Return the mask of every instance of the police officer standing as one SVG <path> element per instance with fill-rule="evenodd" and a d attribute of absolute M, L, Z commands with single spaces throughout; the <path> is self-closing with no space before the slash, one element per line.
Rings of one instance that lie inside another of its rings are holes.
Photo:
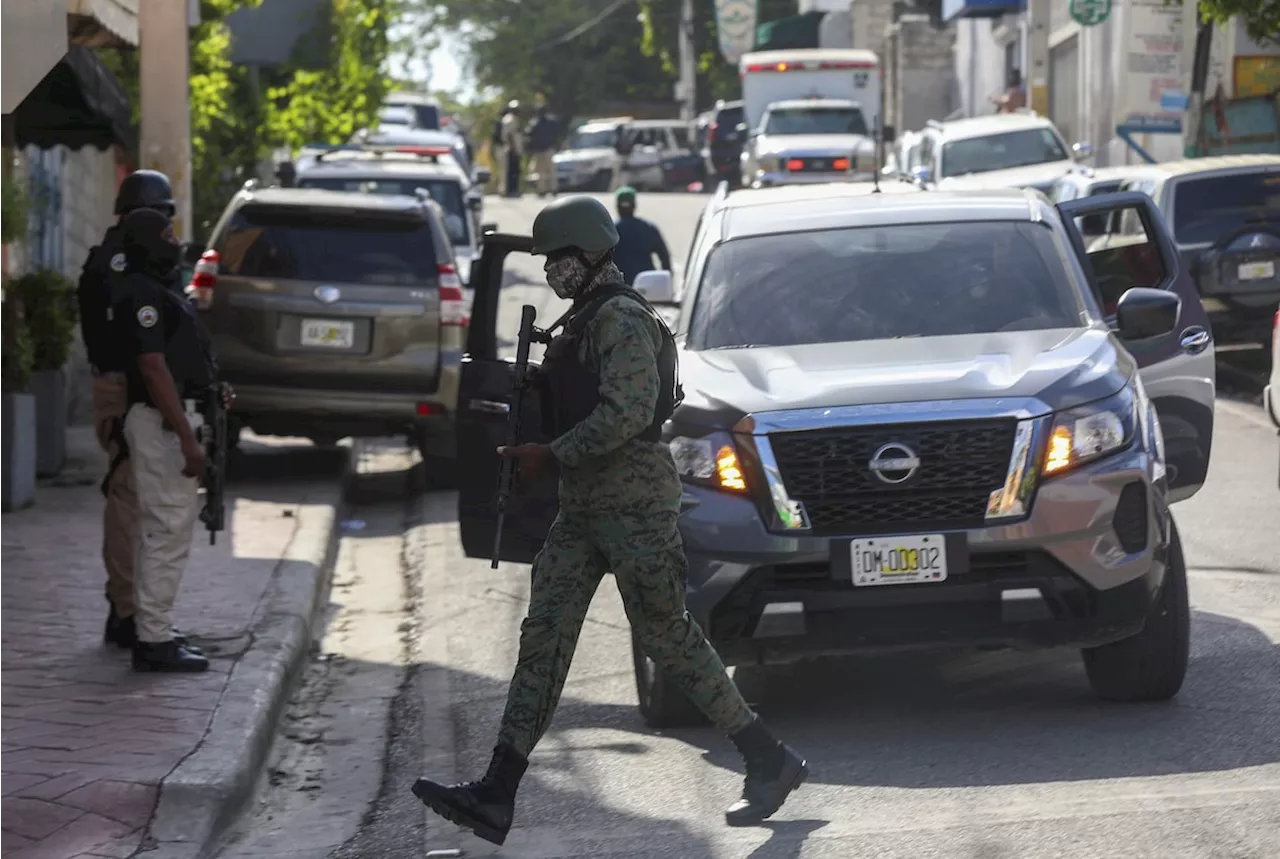
<path fill-rule="evenodd" d="M 124 420 L 127 407 L 126 369 L 131 360 L 111 321 L 112 278 L 122 275 L 126 268 L 121 225 L 126 216 L 139 209 L 151 209 L 171 219 L 176 209 L 169 180 L 162 172 L 141 169 L 127 176 L 120 185 L 114 209 L 119 221 L 108 229 L 99 245 L 91 249 L 79 279 L 78 294 L 82 335 L 93 374 L 93 420 L 97 441 L 111 457 L 110 469 L 101 487 L 106 498 L 104 518 L 103 560 L 107 575 L 106 593 L 109 609 L 103 641 L 130 650 L 136 641 L 134 614 L 134 572 L 138 527 L 137 501 L 124 433 Z"/>
<path fill-rule="evenodd" d="M 532 751 L 552 720 L 590 602 L 605 572 L 614 574 L 631 626 L 643 650 L 717 726 L 729 736 L 746 760 L 743 797 L 725 813 L 728 825 L 750 825 L 770 817 L 807 775 L 806 761 L 770 733 L 742 698 L 718 656 L 685 606 L 687 563 L 677 525 L 682 485 L 670 453 L 660 441 L 661 428 L 680 400 L 674 339 L 657 314 L 623 279 L 611 256 L 619 236 L 606 206 L 590 197 L 569 197 L 543 208 L 533 224 L 534 254 L 546 254 L 545 275 L 556 295 L 574 301 L 562 334 L 549 345 L 538 377 L 551 398 L 543 412 L 550 415 L 554 442 L 501 448 L 498 454 L 518 460 L 522 475 L 531 475 L 555 461 L 560 465 L 559 515 L 534 563 L 530 604 L 521 631 L 519 654 L 490 767 L 481 781 L 448 787 L 422 777 L 412 790 L 433 811 L 494 843 L 503 844 L 512 823 L 515 795 Z"/>
<path fill-rule="evenodd" d="M 128 409 L 124 425 L 137 490 L 139 529 L 135 583 L 137 640 L 133 649 L 133 668 L 138 671 L 205 671 L 208 659 L 173 636 L 171 614 L 189 552 L 198 506 L 198 490 L 205 468 L 205 454 L 197 435 L 200 419 L 197 403 L 216 382 L 217 368 L 208 336 L 182 292 L 176 275 L 182 251 L 168 218 L 154 210 L 139 209 L 128 215 L 120 224 L 120 236 L 126 271 L 113 280 L 112 312 L 130 361 L 126 364 Z"/>

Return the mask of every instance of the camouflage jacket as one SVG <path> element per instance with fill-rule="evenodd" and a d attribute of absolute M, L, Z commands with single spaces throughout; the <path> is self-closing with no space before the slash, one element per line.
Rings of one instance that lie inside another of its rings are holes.
<path fill-rule="evenodd" d="M 587 418 L 553 441 L 550 448 L 561 466 L 560 505 L 563 510 L 611 514 L 633 513 L 641 519 L 652 517 L 664 533 L 674 528 L 681 492 L 680 479 L 666 445 L 636 438 L 652 423 L 661 385 L 657 357 L 662 345 L 662 331 L 642 306 L 622 296 L 606 301 L 588 324 L 579 349 L 579 361 L 598 374 L 600 402 Z"/>

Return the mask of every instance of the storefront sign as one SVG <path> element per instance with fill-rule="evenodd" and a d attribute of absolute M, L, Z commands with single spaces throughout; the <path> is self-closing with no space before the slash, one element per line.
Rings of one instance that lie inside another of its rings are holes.
<path fill-rule="evenodd" d="M 1280 56 L 1241 56 L 1234 57 L 1234 93 L 1235 97 L 1264 96 L 1280 90 Z"/>
<path fill-rule="evenodd" d="M 1111 0 L 1070 0 L 1069 7 L 1070 18 L 1082 26 L 1096 26 L 1106 21 L 1111 11 Z"/>
<path fill-rule="evenodd" d="M 1126 66 L 1121 89 L 1121 128 L 1131 133 L 1179 133 L 1181 129 L 1181 115 L 1165 97 L 1165 93 L 1177 93 L 1181 88 L 1182 34 L 1182 4 L 1168 4 L 1163 0 L 1130 0 L 1125 21 L 1124 43 L 1126 52 Z"/>
<path fill-rule="evenodd" d="M 750 52 L 754 48 L 757 19 L 757 0 L 715 0 L 715 8 L 718 40 L 721 53 L 730 64 L 736 64 L 743 54 Z"/>

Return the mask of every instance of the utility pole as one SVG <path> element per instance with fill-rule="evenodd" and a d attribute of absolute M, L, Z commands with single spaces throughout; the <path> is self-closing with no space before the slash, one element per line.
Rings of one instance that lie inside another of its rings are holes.
<path fill-rule="evenodd" d="M 141 115 L 140 168 L 158 170 L 167 174 L 172 184 L 176 205 L 173 229 L 181 240 L 188 241 L 192 238 L 191 163 L 191 144 L 189 98 L 189 3 L 175 0 L 140 0 L 138 6 L 140 53 L 139 71 Z"/>
<path fill-rule="evenodd" d="M 681 0 L 678 50 L 679 54 L 679 68 L 680 74 L 678 99 L 681 104 L 681 120 L 691 123 L 695 116 L 696 98 L 696 60 L 694 55 L 693 34 L 693 0 Z"/>
<path fill-rule="evenodd" d="M 1028 0 L 1027 66 L 1025 77 L 1025 84 L 1028 89 L 1028 102 L 1032 110 L 1043 116 L 1049 116 L 1049 54 L 1050 0 Z"/>

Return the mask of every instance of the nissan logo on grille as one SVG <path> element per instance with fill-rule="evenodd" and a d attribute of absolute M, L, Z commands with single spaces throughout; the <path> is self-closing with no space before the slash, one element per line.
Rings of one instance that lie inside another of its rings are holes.
<path fill-rule="evenodd" d="M 913 477 L 921 466 L 921 461 L 913 449 L 904 444 L 895 442 L 882 445 L 874 453 L 867 465 L 876 478 L 884 483 L 892 485 L 902 484 Z"/>

